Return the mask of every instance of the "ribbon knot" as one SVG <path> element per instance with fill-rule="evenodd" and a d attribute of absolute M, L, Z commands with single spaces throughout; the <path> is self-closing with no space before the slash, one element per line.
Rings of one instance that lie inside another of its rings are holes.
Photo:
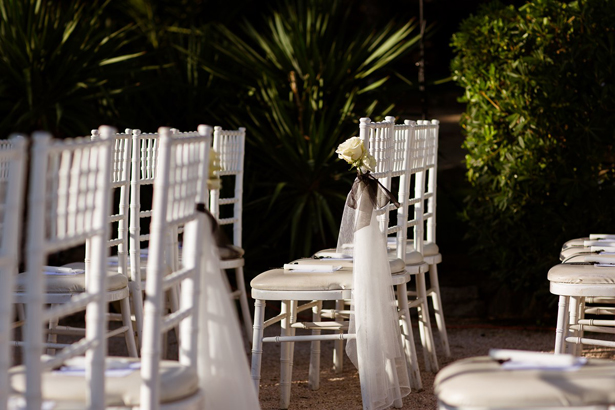
<path fill-rule="evenodd" d="M 394 204 L 397 209 L 401 206 L 394 194 L 381 184 L 379 180 L 374 177 L 371 173 L 368 172 L 363 174 L 359 174 L 355 180 L 346 201 L 346 205 L 351 208 L 356 210 L 359 214 L 356 220 L 355 231 L 369 225 L 370 223 L 372 211 L 375 209 L 379 209 L 385 206 L 390 202 Z M 363 195 L 367 195 L 366 200 L 361 200 Z"/>
<path fill-rule="evenodd" d="M 366 173 L 358 175 L 354 182 L 348 198 L 348 206 L 354 209 L 357 209 L 357 205 L 362 194 L 367 193 L 373 208 L 375 209 L 384 207 L 389 202 L 393 203 L 397 209 L 401 206 L 394 194 L 385 187 L 384 187 L 380 181 L 373 176 L 370 172 L 366 172 Z"/>

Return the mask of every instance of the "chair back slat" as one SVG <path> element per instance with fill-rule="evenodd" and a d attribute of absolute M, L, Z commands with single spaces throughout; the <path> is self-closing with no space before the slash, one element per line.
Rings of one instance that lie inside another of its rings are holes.
<path fill-rule="evenodd" d="M 212 189 L 210 193 L 210 210 L 220 225 L 232 225 L 233 237 L 233 244 L 242 247 L 243 182 L 246 129 L 242 127 L 237 130 L 224 130 L 219 126 L 214 127 L 213 147 L 218 156 L 219 170 L 216 171 L 217 177 L 221 179 L 223 190 Z M 225 211 L 232 206 L 232 212 Z M 231 185 L 232 189 L 226 186 Z"/>

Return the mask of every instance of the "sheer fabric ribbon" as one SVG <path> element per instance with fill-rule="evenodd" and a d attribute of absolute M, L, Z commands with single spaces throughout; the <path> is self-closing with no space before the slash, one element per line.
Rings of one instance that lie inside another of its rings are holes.
<path fill-rule="evenodd" d="M 401 398 L 410 393 L 410 384 L 405 357 L 401 344 L 401 336 L 385 236 L 377 220 L 374 209 L 384 207 L 393 196 L 371 176 L 362 175 L 356 179 L 347 199 L 338 240 L 338 253 L 353 254 L 353 289 L 349 333 L 356 333 L 356 339 L 347 341 L 346 353 L 359 372 L 364 409 L 375 410 L 384 409 L 394 405 L 401 405 Z"/>
<path fill-rule="evenodd" d="M 211 233 L 211 218 L 206 218 L 203 248 L 204 252 L 202 263 L 203 274 L 202 278 L 198 320 L 200 321 L 199 332 L 199 360 L 198 367 L 200 386 L 205 393 L 205 409 L 242 409 L 253 410 L 260 409 L 258 398 L 252 381 L 236 314 L 221 274 L 218 252 L 213 233 Z"/>

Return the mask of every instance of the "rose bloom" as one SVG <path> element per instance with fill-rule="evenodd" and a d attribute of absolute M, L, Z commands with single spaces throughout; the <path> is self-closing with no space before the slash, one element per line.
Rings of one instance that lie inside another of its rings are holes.
<path fill-rule="evenodd" d="M 373 172 L 376 166 L 376 160 L 371 154 L 367 153 L 363 158 L 361 162 L 361 172 L 365 173 L 365 172 L 369 171 Z"/>
<path fill-rule="evenodd" d="M 339 158 L 342 159 L 351 164 L 353 164 L 360 160 L 365 153 L 365 148 L 362 141 L 359 137 L 352 137 L 347 140 L 338 146 L 337 153 Z"/>

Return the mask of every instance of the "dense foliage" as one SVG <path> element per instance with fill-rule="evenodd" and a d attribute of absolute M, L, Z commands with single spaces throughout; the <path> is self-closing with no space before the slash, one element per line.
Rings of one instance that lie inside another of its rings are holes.
<path fill-rule="evenodd" d="M 30 132 L 37 129 L 49 130 L 58 136 L 68 136 L 83 133 L 103 122 L 110 122 L 117 117 L 117 109 L 113 105 L 113 95 L 121 92 L 127 70 L 126 61 L 142 55 L 141 51 L 127 53 L 124 47 L 134 39 L 132 23 L 118 28 L 109 24 L 104 17 L 109 1 L 104 2 L 99 0 L 76 2 L 48 0 L 2 0 L 0 4 L 0 131 L 3 139 L 11 132 Z"/>
<path fill-rule="evenodd" d="M 466 90 L 462 100 L 468 104 L 462 119 L 465 139 L 467 175 L 472 187 L 465 209 L 465 217 L 469 223 L 468 237 L 474 245 L 476 258 L 507 284 L 533 293 L 536 288 L 546 289 L 548 268 L 558 262 L 558 251 L 565 240 L 595 232 L 615 232 L 615 213 L 611 212 L 614 198 L 615 84 L 615 2 L 604 0 L 590 0 L 567 3 L 554 0 L 533 0 L 518 8 L 494 2 L 463 22 L 451 43 L 457 55 L 452 63 L 454 79 Z"/>
<path fill-rule="evenodd" d="M 390 79 L 386 67 L 407 51 L 419 39 L 412 23 L 401 25 L 389 23 L 380 29 L 357 29 L 348 9 L 341 1 L 292 1 L 275 9 L 261 22 L 244 22 L 239 29 L 217 24 L 218 42 L 214 44 L 220 55 L 218 65 L 202 58 L 203 69 L 240 87 L 238 103 L 227 110 L 226 120 L 246 126 L 249 134 L 247 153 L 251 174 L 247 174 L 246 185 L 253 188 L 249 192 L 246 211 L 253 212 L 246 231 L 252 233 L 253 239 L 288 253 L 286 257 L 307 256 L 319 248 L 335 244 L 343 203 L 351 182 L 352 175 L 345 164 L 337 160 L 334 151 L 339 143 L 358 132 L 358 117 L 375 115 L 381 119 L 393 106 L 380 103 L 376 91 Z M 267 232 L 267 240 L 263 242 L 263 232 Z"/>
<path fill-rule="evenodd" d="M 358 131 L 358 117 L 369 115 L 377 121 L 392 111 L 391 97 L 408 88 L 407 73 L 396 73 L 391 67 L 417 43 L 418 34 L 412 21 L 392 22 L 388 15 L 382 25 L 376 19 L 364 24 L 355 18 L 363 13 L 349 0 L 297 0 L 266 2 L 239 0 L 227 3 L 191 0 L 0 0 L 0 138 L 6 138 L 10 132 L 46 129 L 61 137 L 83 135 L 102 123 L 151 131 L 163 125 L 190 131 L 203 122 L 228 128 L 247 127 L 246 177 L 244 183 L 244 244 L 251 267 L 259 257 L 262 264 L 279 264 L 294 256 L 308 255 L 319 247 L 334 245 L 344 198 L 351 184 L 352 174 L 334 153 L 335 146 Z"/>

